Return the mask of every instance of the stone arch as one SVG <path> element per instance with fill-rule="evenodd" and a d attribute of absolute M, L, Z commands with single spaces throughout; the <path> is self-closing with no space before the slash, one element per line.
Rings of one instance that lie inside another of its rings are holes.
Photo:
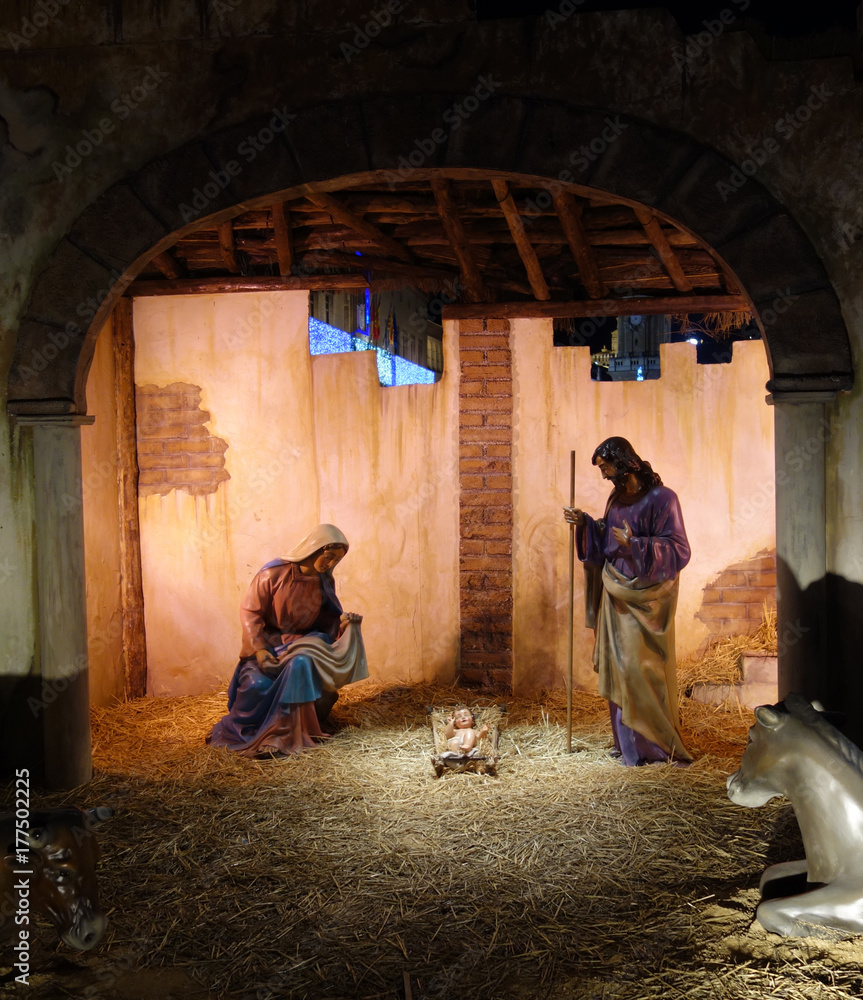
<path fill-rule="evenodd" d="M 850 346 L 837 295 L 810 241 L 785 207 L 751 177 L 733 187 L 731 162 L 693 138 L 632 117 L 536 99 L 488 96 L 471 116 L 459 119 L 452 113 L 454 95 L 439 94 L 326 104 L 287 115 L 289 126 L 278 131 L 278 108 L 240 124 L 192 141 L 151 162 L 106 191 L 80 215 L 37 278 L 19 329 L 9 384 L 9 409 L 20 414 L 86 414 L 85 384 L 96 336 L 118 298 L 149 258 L 198 225 L 204 217 L 227 218 L 237 210 L 272 201 L 273 194 L 295 195 L 312 186 L 337 189 L 347 177 L 375 173 L 394 182 L 434 170 L 504 172 L 554 180 L 560 178 L 649 206 L 674 218 L 719 253 L 736 275 L 761 318 L 772 372 L 767 388 L 774 393 L 847 390 L 854 381 Z M 242 143 L 267 128 L 273 137 L 259 152 Z M 204 207 L 195 216 L 194 194 L 207 188 Z M 224 169 L 231 159 L 242 167 L 237 174 Z"/>

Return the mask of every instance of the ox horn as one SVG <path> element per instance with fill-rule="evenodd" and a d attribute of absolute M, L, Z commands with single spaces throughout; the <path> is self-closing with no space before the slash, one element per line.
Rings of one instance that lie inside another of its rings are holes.
<path fill-rule="evenodd" d="M 106 806 L 98 806 L 100 807 L 90 808 L 85 811 L 87 818 L 94 827 L 112 818 L 114 814 L 114 810 Z"/>

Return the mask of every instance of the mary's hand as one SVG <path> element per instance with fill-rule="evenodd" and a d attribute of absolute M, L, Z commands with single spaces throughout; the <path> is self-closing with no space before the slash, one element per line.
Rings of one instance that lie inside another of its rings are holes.
<path fill-rule="evenodd" d="M 343 626 L 350 622 L 361 623 L 363 619 L 363 616 L 357 613 L 348 612 L 344 612 L 339 619 Z"/>
<path fill-rule="evenodd" d="M 278 672 L 279 664 L 278 658 L 274 656 L 272 652 L 268 649 L 256 650 L 255 656 L 260 670 L 264 673 L 270 676 Z"/>

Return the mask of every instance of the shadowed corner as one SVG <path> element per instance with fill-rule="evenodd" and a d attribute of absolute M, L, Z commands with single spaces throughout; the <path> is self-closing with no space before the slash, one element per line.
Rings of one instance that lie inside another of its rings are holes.
<path fill-rule="evenodd" d="M 783 698 L 791 691 L 800 692 L 810 700 L 818 700 L 830 714 L 836 713 L 837 727 L 858 746 L 863 745 L 863 675 L 858 666 L 863 645 L 863 585 L 830 572 L 805 588 L 800 588 L 789 566 L 782 558 L 777 558 L 777 589 L 779 597 L 779 616 L 777 627 L 779 666 L 779 698 Z"/>
<path fill-rule="evenodd" d="M 13 776 L 18 762 L 26 761 L 30 774 L 30 780 L 35 784 L 44 784 L 44 753 L 41 723 L 28 706 L 41 701 L 41 679 L 31 673 L 24 676 L 0 676 L 0 781 Z"/>

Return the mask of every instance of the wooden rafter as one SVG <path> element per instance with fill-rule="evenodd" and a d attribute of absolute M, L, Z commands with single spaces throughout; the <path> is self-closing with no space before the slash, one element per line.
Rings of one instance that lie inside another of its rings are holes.
<path fill-rule="evenodd" d="M 274 236 L 277 250 L 280 273 L 284 277 L 290 276 L 294 261 L 294 244 L 291 226 L 290 212 L 284 203 L 277 203 L 272 206 L 272 213 Z"/>
<path fill-rule="evenodd" d="M 434 194 L 439 216 L 460 269 L 461 278 L 467 298 L 474 303 L 489 298 L 472 251 L 469 237 L 460 218 L 450 181 L 438 176 L 431 178 L 431 186 Z"/>
<path fill-rule="evenodd" d="M 561 226 L 577 265 L 582 282 L 590 297 L 597 300 L 607 294 L 607 289 L 599 274 L 599 270 L 582 222 L 582 205 L 576 201 L 572 195 L 564 191 L 552 197 Z"/>
<path fill-rule="evenodd" d="M 659 222 L 651 211 L 637 206 L 634 211 L 645 232 L 671 279 L 676 289 L 682 293 L 690 293 L 693 289 L 692 283 L 685 274 L 675 253 L 669 244 Z"/>
<path fill-rule="evenodd" d="M 536 300 L 549 300 L 550 293 L 535 251 L 526 233 L 524 224 L 518 211 L 508 184 L 505 180 L 494 178 L 491 183 L 515 244 L 526 270 Z"/>
<path fill-rule="evenodd" d="M 697 296 L 673 296 L 571 301 L 550 301 L 491 303 L 445 306 L 443 316 L 448 319 L 513 318 L 588 318 L 592 317 L 626 315 L 738 312 L 750 310 L 749 304 L 743 296 L 719 295 L 701 295 Z"/>
<path fill-rule="evenodd" d="M 229 272 L 233 274 L 240 274 L 240 269 L 236 255 L 236 249 L 234 236 L 233 221 L 229 219 L 218 225 L 218 235 L 220 251 L 222 257 Z"/>
<path fill-rule="evenodd" d="M 331 195 L 321 192 L 307 195 L 308 200 L 326 211 L 332 218 L 373 242 L 388 254 L 410 263 L 414 260 L 413 254 L 399 242 L 383 233 L 375 226 L 353 212 Z"/>
<path fill-rule="evenodd" d="M 156 280 L 141 280 L 132 283 L 126 293 L 132 297 L 154 295 L 187 294 L 204 294 L 261 291 L 302 290 L 352 290 L 369 288 L 368 283 L 362 274 L 325 274 L 288 277 L 274 276 L 241 277 L 237 278 L 193 278 L 168 281 Z"/>
<path fill-rule="evenodd" d="M 166 250 L 152 257 L 151 262 L 167 279 L 176 279 L 180 277 L 181 271 L 181 267 L 170 250 Z"/>

